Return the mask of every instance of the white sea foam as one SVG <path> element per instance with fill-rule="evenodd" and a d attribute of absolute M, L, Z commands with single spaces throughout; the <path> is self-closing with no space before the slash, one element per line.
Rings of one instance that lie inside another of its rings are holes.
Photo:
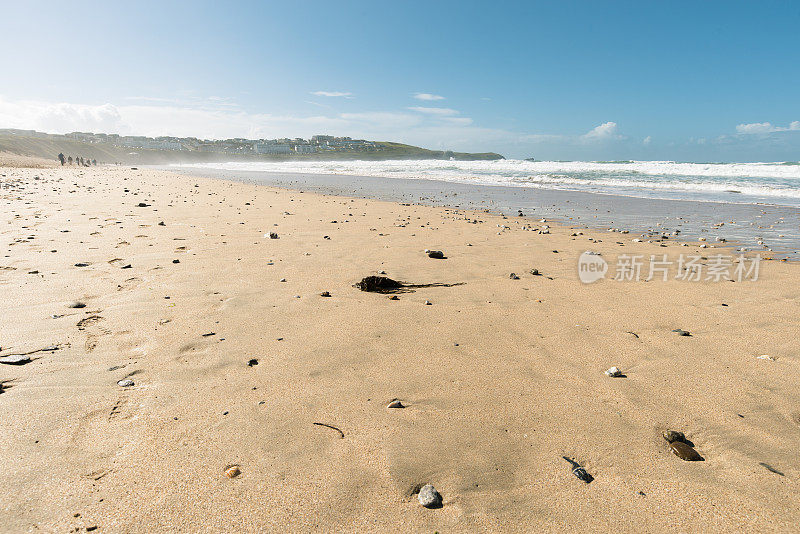
<path fill-rule="evenodd" d="M 767 201 L 792 205 L 800 205 L 800 165 L 779 163 L 681 163 L 665 161 L 605 162 L 534 162 L 519 160 L 477 161 L 415 160 L 391 160 L 387 161 L 306 161 L 203 163 L 183 166 L 241 171 L 255 171 L 283 173 L 335 174 L 408 179 L 424 179 L 498 186 L 553 188 L 638 196 L 738 201 Z"/>

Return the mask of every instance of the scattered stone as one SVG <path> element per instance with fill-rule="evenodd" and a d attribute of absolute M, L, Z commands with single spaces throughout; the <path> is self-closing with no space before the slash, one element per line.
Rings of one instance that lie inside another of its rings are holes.
<path fill-rule="evenodd" d="M 89 266 L 89 264 L 84 262 L 80 262 L 73 265 L 76 267 L 85 267 Z"/>
<path fill-rule="evenodd" d="M 286 282 L 287 281 L 286 278 L 282 278 L 278 281 L 282 282 Z"/>
<path fill-rule="evenodd" d="M 227 467 L 224 472 L 227 477 L 233 479 L 231 478 L 235 478 L 241 474 L 241 471 L 239 467 L 240 466 L 234 465 L 233 466 Z"/>
<path fill-rule="evenodd" d="M 684 461 L 704 461 L 704 458 L 692 447 L 686 443 L 681 441 L 672 441 L 669 445 L 673 453 Z"/>
<path fill-rule="evenodd" d="M 387 408 L 391 408 L 398 409 L 405 408 L 405 407 L 400 400 L 396 399 L 392 400 L 387 406 Z"/>
<path fill-rule="evenodd" d="M 269 238 L 272 239 L 277 239 L 279 238 L 277 233 L 273 232 L 270 232 L 269 234 Z"/>
<path fill-rule="evenodd" d="M 30 356 L 26 355 L 9 355 L 4 357 L 0 357 L 0 363 L 10 365 L 23 365 L 30 362 L 31 360 Z"/>
<path fill-rule="evenodd" d="M 429 258 L 438 259 L 445 259 L 444 253 L 441 251 L 430 250 L 426 252 Z"/>
<path fill-rule="evenodd" d="M 605 374 L 610 377 L 619 377 L 623 376 L 621 370 L 617 367 L 615 366 L 610 368 L 605 371 Z"/>
<path fill-rule="evenodd" d="M 572 472 L 578 479 L 586 483 L 590 483 L 594 480 L 593 476 L 588 473 L 578 462 L 565 456 L 561 456 L 573 466 Z"/>
<path fill-rule="evenodd" d="M 392 295 L 388 297 L 390 301 L 391 300 L 399 300 L 399 297 L 396 295 Z"/>
<path fill-rule="evenodd" d="M 216 335 L 215 332 L 210 332 L 200 335 L 203 337 L 208 337 Z"/>
<path fill-rule="evenodd" d="M 166 226 L 165 222 L 163 221 L 162 221 L 158 223 L 158 226 L 162 226 L 162 227 Z"/>
<path fill-rule="evenodd" d="M 421 487 L 418 496 L 418 501 L 423 507 L 430 508 L 438 508 L 442 506 L 442 497 L 432 484 L 427 484 Z"/>
<path fill-rule="evenodd" d="M 668 443 L 679 442 L 684 442 L 686 441 L 684 433 L 679 431 L 669 430 L 662 431 L 662 435 Z"/>
<path fill-rule="evenodd" d="M 122 265 L 121 269 L 128 269 L 132 268 L 132 265 L 131 264 L 127 264 L 123 266 Z"/>
<path fill-rule="evenodd" d="M 519 276 L 514 273 L 510 273 L 509 278 L 513 280 L 519 280 L 520 278 Z"/>
<path fill-rule="evenodd" d="M 172 263 L 175 264 L 179 264 L 180 262 L 180 260 L 179 259 L 176 259 L 172 260 Z"/>
<path fill-rule="evenodd" d="M 671 331 L 673 332 L 680 336 L 691 337 L 691 333 L 687 331 L 680 329 L 675 329 Z"/>
<path fill-rule="evenodd" d="M 82 302 L 78 301 L 74 301 L 74 302 L 69 303 L 67 307 L 70 308 L 77 309 L 81 309 L 86 307 L 86 304 Z"/>
<path fill-rule="evenodd" d="M 119 381 L 118 380 L 117 385 L 121 387 L 129 387 L 134 386 L 134 381 L 130 379 L 123 379 Z"/>
<path fill-rule="evenodd" d="M 254 358 L 249 360 L 247 365 L 251 367 L 258 365 L 259 361 L 258 359 Z"/>
<path fill-rule="evenodd" d="M 322 297 L 331 297 L 331 296 L 330 292 L 326 291 L 324 291 L 319 295 Z"/>
<path fill-rule="evenodd" d="M 539 270 L 534 268 L 529 271 L 531 275 L 537 276 L 541 276 Z"/>
<path fill-rule="evenodd" d="M 433 305 L 431 304 L 433 303 L 428 300 L 427 300 L 423 303 L 426 305 Z"/>
<path fill-rule="evenodd" d="M 150 205 L 143 202 L 139 202 L 136 207 L 149 207 Z"/>
<path fill-rule="evenodd" d="M 777 360 L 775 358 L 768 355 L 760 355 L 755 358 L 762 360 L 773 361 Z"/>

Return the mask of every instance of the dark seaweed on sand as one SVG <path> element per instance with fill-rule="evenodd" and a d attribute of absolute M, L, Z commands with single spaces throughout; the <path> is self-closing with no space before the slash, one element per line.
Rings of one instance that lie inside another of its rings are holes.
<path fill-rule="evenodd" d="M 369 276 L 364 278 L 353 286 L 363 291 L 367 292 L 388 293 L 394 293 L 409 292 L 416 288 L 439 287 L 451 287 L 459 285 L 463 285 L 463 283 L 454 283 L 450 284 L 444 283 L 414 284 L 410 284 L 394 280 L 390 278 L 382 276 Z"/>

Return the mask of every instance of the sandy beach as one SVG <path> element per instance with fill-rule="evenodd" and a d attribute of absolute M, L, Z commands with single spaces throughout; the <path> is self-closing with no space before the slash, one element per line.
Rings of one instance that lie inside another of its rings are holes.
<path fill-rule="evenodd" d="M 30 168 L 0 166 L 0 357 L 29 352 L 30 362 L 19 365 L 0 364 L 0 532 L 225 532 L 531 532 L 564 531 L 792 532 L 800 525 L 798 348 L 800 293 L 796 263 L 762 261 L 758 281 L 609 280 L 584 285 L 578 278 L 577 260 L 585 250 L 598 252 L 611 263 L 621 254 L 662 256 L 732 254 L 729 249 L 668 241 L 634 242 L 635 235 L 570 228 L 530 218 L 311 193 L 130 167 Z M 379 273 L 413 285 L 448 284 L 387 294 L 361 292 L 354 283 Z M 666 430 L 682 431 L 705 461 L 682 461 L 661 435 Z M 431 483 L 443 497 L 440 509 L 423 509 L 414 490 Z M 588 485 L 577 478 L 564 456 L 575 460 L 595 479 Z M 425 249 L 442 250 L 447 259 L 429 259 Z M 603 373 L 614 365 L 626 376 L 615 379 Z M 396 398 L 405 408 L 386 408 Z"/>

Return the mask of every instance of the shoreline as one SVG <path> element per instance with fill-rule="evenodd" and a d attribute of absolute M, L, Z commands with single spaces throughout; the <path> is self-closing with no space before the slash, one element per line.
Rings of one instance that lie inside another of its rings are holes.
<path fill-rule="evenodd" d="M 800 232 L 793 229 L 800 227 L 800 209 L 791 206 L 700 201 L 696 200 L 656 199 L 601 193 L 555 189 L 515 187 L 499 185 L 475 185 L 428 179 L 384 178 L 337 174 L 277 173 L 262 171 L 234 171 L 170 166 L 156 168 L 188 175 L 210 177 L 291 189 L 303 189 L 328 194 L 453 208 L 483 210 L 510 217 L 520 210 L 531 220 L 543 217 L 577 229 L 612 232 L 621 239 L 638 237 L 647 240 L 658 240 L 662 235 L 691 244 L 702 237 L 711 245 L 717 235 L 727 241 L 723 246 L 747 249 L 747 253 L 757 253 L 777 259 L 800 260 Z M 764 226 L 752 228 L 762 218 L 769 222 Z"/>
<path fill-rule="evenodd" d="M 610 239 L 607 233 L 549 224 L 549 234 L 522 229 L 533 221 L 470 210 L 335 196 L 151 170 L 107 167 L 86 169 L 1 169 L 0 288 L 6 296 L 0 304 L 0 357 L 58 345 L 58 349 L 34 353 L 25 365 L 0 365 L 0 404 L 4 412 L 0 442 L 0 519 L 12 531 L 88 529 L 133 532 L 158 530 L 429 531 L 533 531 L 602 529 L 663 531 L 687 524 L 697 531 L 792 530 L 800 520 L 796 444 L 800 432 L 799 359 L 794 340 L 800 305 L 796 264 L 765 261 L 757 282 L 659 280 L 580 282 L 576 262 L 586 249 L 598 252 L 611 263 L 621 255 L 727 254 L 728 249 Z M 394 279 L 421 286 L 391 296 L 359 291 L 353 283 L 382 271 Z M 672 453 L 661 435 L 667 429 L 683 431 L 706 461 L 686 463 Z M 444 498 L 442 509 L 420 508 L 413 488 L 432 483 Z M 595 478 L 590 485 L 578 480 L 563 457 L 574 458 Z M 446 260 L 428 258 L 423 249 L 443 250 Z M 626 378 L 610 378 L 603 371 L 617 365 Z M 405 408 L 386 408 L 396 398 Z"/>

